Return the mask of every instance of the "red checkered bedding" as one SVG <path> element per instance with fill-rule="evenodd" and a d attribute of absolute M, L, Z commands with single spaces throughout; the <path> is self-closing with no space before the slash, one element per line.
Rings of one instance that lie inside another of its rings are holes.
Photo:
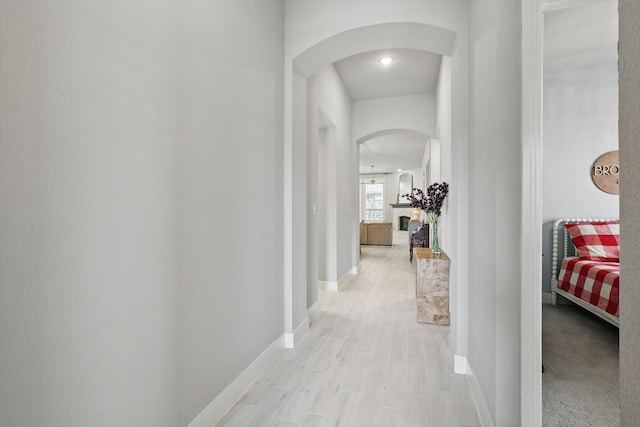
<path fill-rule="evenodd" d="M 620 266 L 618 262 L 606 262 L 586 260 L 578 258 L 571 257 L 563 259 L 559 276 L 558 288 L 568 292 L 585 301 L 601 309 L 614 316 L 619 317 L 619 276 Z"/>

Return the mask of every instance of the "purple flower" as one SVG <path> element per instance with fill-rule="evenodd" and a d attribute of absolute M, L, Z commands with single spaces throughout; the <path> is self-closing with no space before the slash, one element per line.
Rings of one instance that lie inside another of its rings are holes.
<path fill-rule="evenodd" d="M 442 207 L 445 199 L 448 193 L 449 185 L 445 182 L 431 184 L 427 189 L 426 195 L 421 189 L 415 188 L 413 189 L 413 194 L 404 194 L 403 197 L 409 199 L 411 206 L 424 210 L 432 220 L 436 220 L 441 214 Z"/>

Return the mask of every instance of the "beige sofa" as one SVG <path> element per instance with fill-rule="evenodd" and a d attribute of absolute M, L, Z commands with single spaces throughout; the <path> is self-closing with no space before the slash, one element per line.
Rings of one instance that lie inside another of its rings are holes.
<path fill-rule="evenodd" d="M 360 224 L 360 245 L 376 245 L 391 246 L 393 241 L 392 223 L 365 223 L 363 220 Z"/>

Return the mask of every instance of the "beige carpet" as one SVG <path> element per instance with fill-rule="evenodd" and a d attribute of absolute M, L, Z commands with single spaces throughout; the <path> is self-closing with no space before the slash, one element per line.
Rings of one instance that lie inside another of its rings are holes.
<path fill-rule="evenodd" d="M 600 427 L 619 426 L 619 372 L 618 329 L 597 317 L 576 306 L 560 305 L 555 306 L 543 305 L 543 360 L 544 370 L 542 381 L 543 426 L 582 427 L 595 426 Z"/>

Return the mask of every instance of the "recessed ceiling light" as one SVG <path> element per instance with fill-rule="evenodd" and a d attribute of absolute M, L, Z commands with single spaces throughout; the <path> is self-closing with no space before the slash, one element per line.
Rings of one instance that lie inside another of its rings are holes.
<path fill-rule="evenodd" d="M 401 172 L 402 172 L 402 169 L 399 169 L 396 171 Z"/>
<path fill-rule="evenodd" d="M 379 61 L 382 65 L 388 65 L 394 60 L 391 57 L 385 56 L 386 57 L 382 57 Z"/>

